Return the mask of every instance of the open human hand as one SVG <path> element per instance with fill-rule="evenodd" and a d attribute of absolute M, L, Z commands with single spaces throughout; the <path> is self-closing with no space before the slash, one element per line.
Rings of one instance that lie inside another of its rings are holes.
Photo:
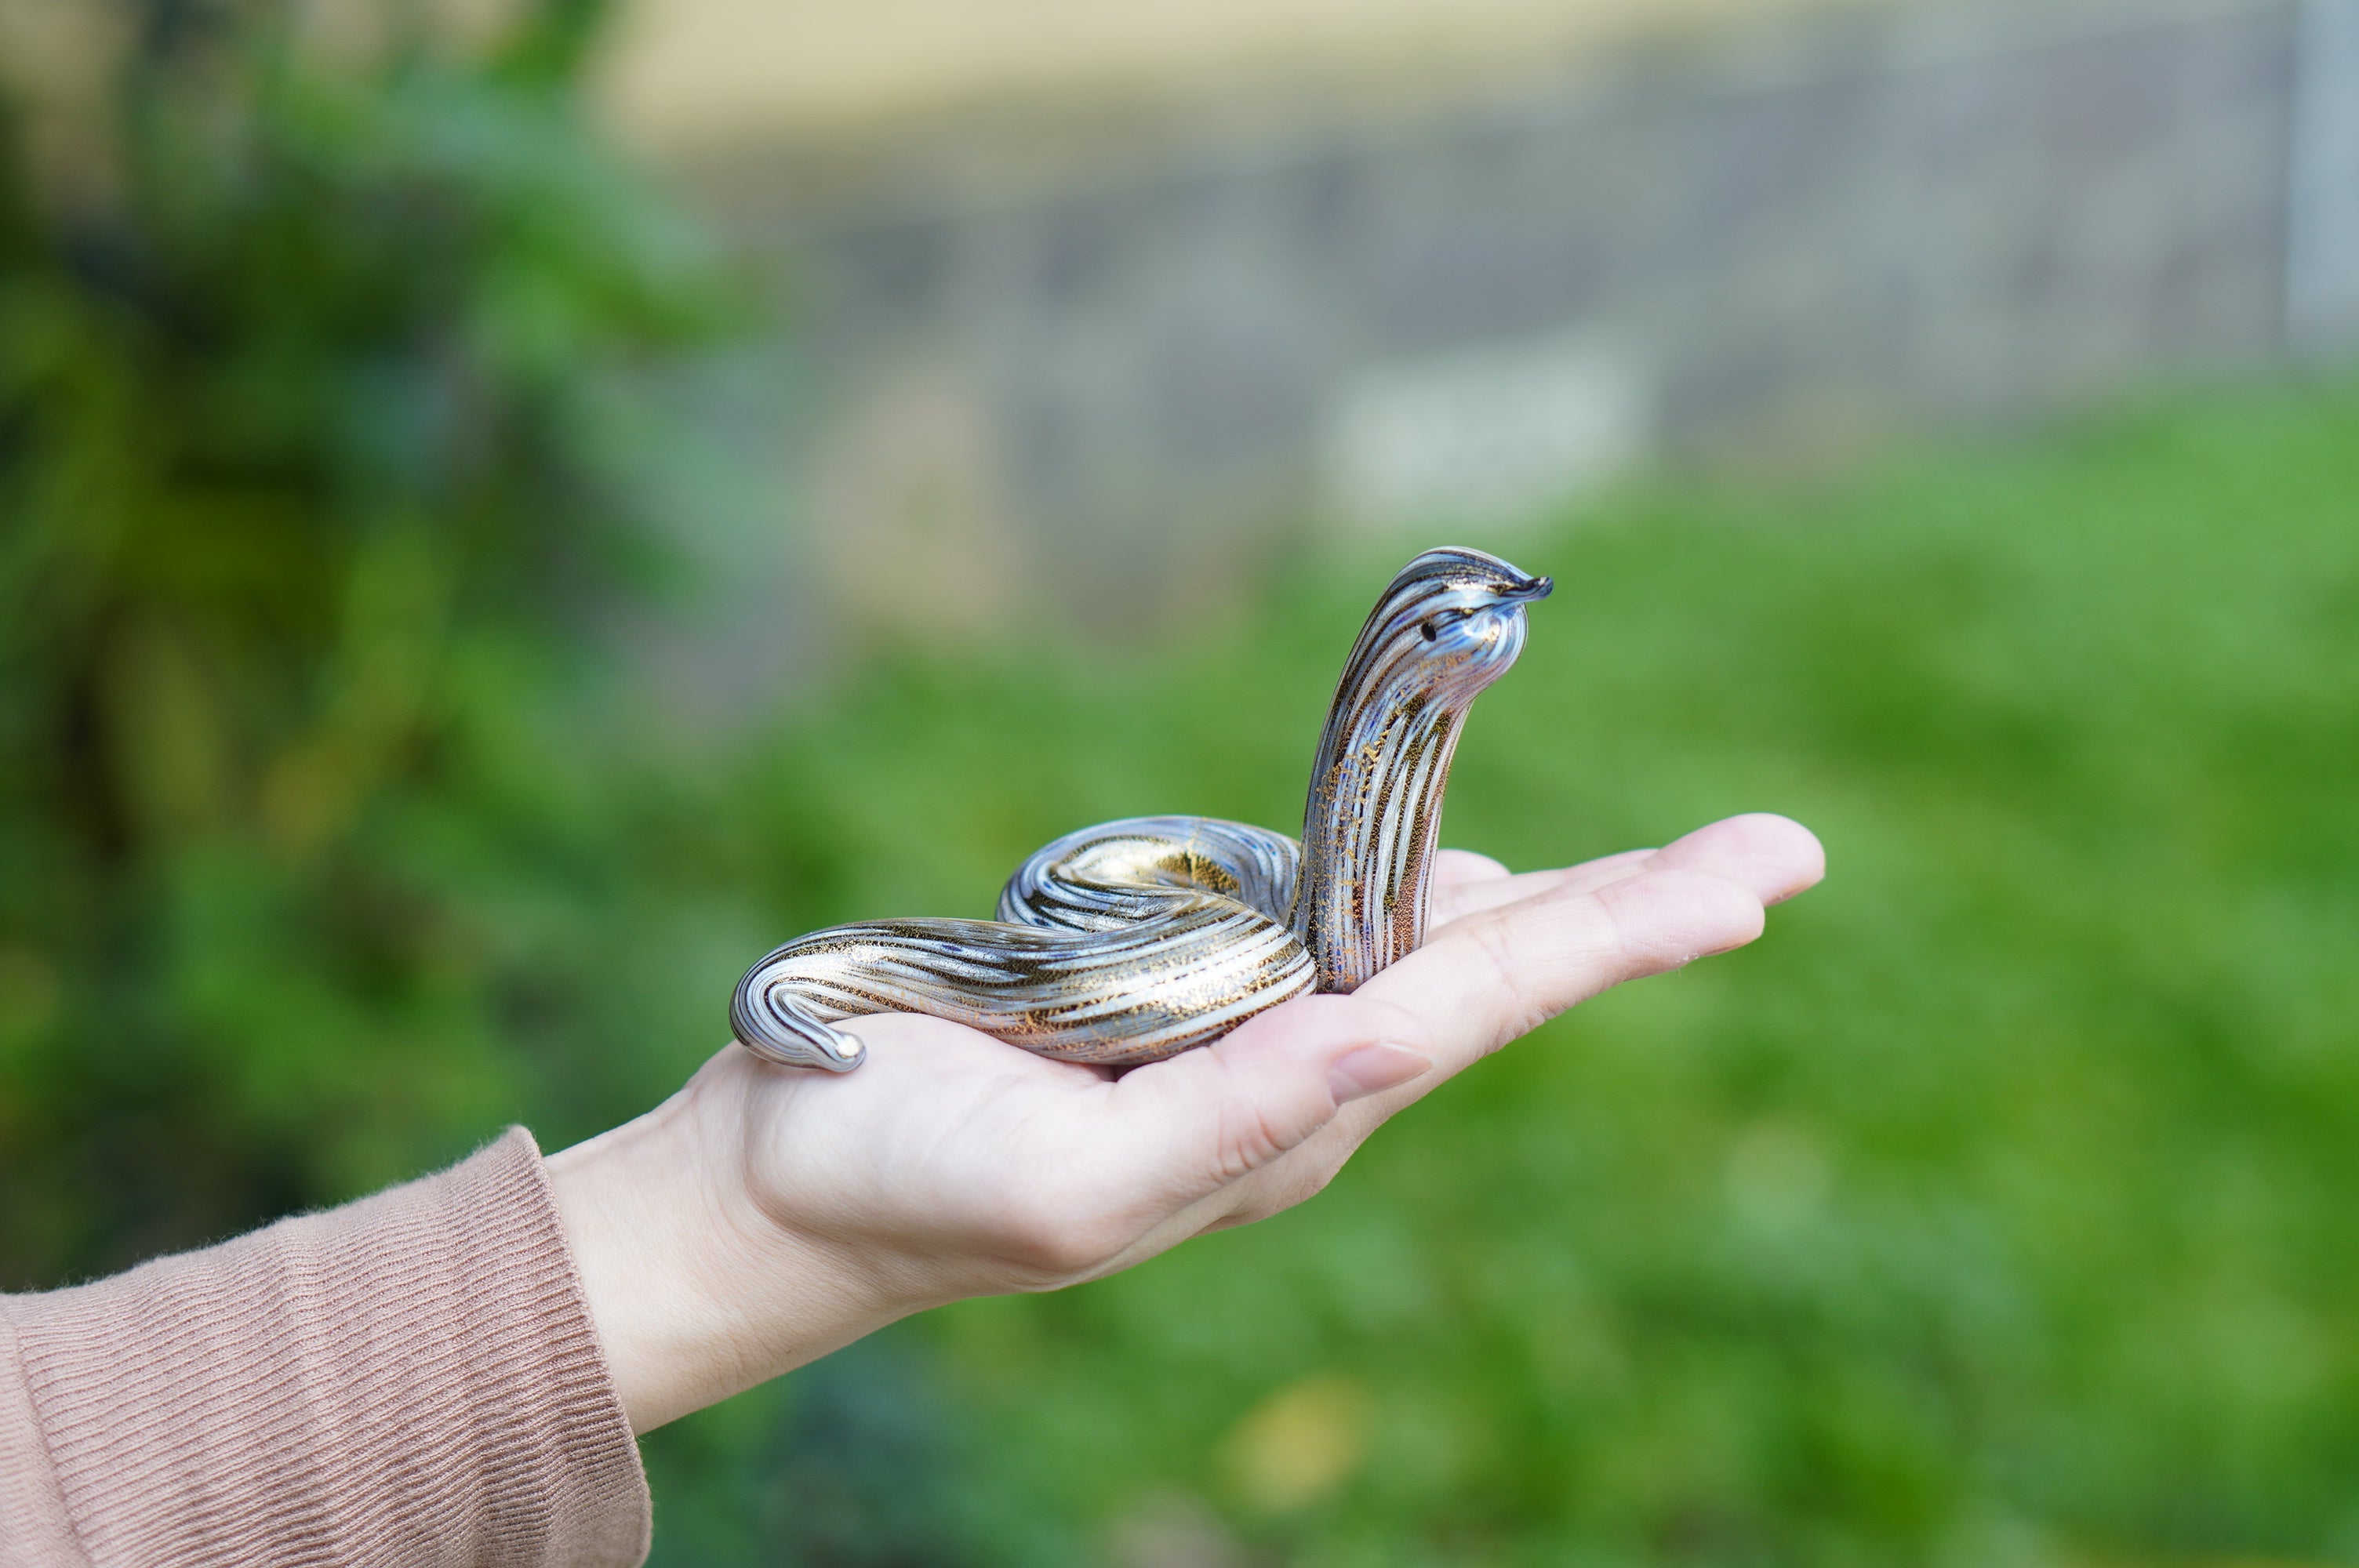
<path fill-rule="evenodd" d="M 803 1364 L 907 1314 L 972 1295 L 1051 1289 L 1119 1271 L 1202 1232 L 1267 1217 L 1316 1194 L 1383 1120 L 1481 1057 L 1606 988 L 1746 944 L 1761 933 L 1765 908 L 1810 888 L 1823 872 L 1818 840 L 1789 819 L 1756 814 L 1713 823 L 1661 849 L 1631 851 L 1569 869 L 1514 875 L 1485 857 L 1446 851 L 1437 865 L 1432 928 L 1424 945 L 1348 995 L 1303 997 L 1257 1016 L 1214 1044 L 1122 1074 L 1042 1058 L 937 1018 L 890 1014 L 858 1021 L 870 1054 L 859 1072 L 837 1076 L 766 1065 L 734 1044 L 717 1054 L 679 1094 L 647 1115 L 550 1159 L 551 1180 L 600 1336 L 634 1429 L 644 1431 Z"/>

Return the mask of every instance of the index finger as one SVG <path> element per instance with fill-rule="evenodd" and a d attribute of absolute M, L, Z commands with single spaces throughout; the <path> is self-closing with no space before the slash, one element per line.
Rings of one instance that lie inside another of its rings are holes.
<path fill-rule="evenodd" d="M 1656 851 L 1614 857 L 1570 871 L 1512 880 L 1537 891 L 1515 902 L 1477 909 L 1437 931 L 1423 946 L 1371 979 L 1359 992 L 1408 1008 L 1431 1024 L 1444 1054 L 1417 1092 L 1610 986 L 1745 944 L 1760 933 L 1765 907 L 1806 890 L 1823 875 L 1823 851 L 1813 835 L 1783 816 L 1747 816 L 1715 823 Z M 1394 1108 L 1414 1096 L 1397 1091 L 1368 1103 Z"/>

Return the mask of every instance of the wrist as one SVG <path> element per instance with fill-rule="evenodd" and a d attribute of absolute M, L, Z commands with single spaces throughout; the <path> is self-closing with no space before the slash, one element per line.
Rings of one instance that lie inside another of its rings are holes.
<path fill-rule="evenodd" d="M 622 1402 L 636 1433 L 645 1432 L 823 1356 L 905 1314 L 825 1246 L 794 1234 L 762 1214 L 746 1191 L 743 1151 L 746 1130 L 742 1087 L 718 1061 L 655 1110 L 548 1159 L 551 1186 L 592 1316 Z"/>

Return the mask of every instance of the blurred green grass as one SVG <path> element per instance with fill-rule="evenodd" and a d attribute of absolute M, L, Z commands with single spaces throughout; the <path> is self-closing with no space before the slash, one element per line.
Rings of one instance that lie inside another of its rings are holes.
<path fill-rule="evenodd" d="M 744 1541 L 757 1561 L 976 1561 L 1346 1564 L 2102 1564 L 2359 1560 L 2359 396 L 2310 389 L 2137 413 L 2037 442 L 1924 452 L 1836 484 L 1759 495 L 1695 487 L 1628 499 L 1506 551 L 1560 579 L 1520 665 L 1477 708 L 1452 781 L 1444 838 L 1527 867 L 1655 843 L 1736 810 L 1783 810 L 1821 833 L 1832 873 L 1750 949 L 1599 999 L 1439 1093 L 1386 1131 L 1309 1207 L 1059 1297 L 970 1303 L 887 1341 L 945 1400 L 931 1460 L 907 1458 L 897 1508 L 951 1519 L 931 1549 L 795 1546 L 794 1500 L 858 1485 L 768 1473 L 770 1530 Z M 773 738 L 734 820 L 796 886 L 795 918 L 981 911 L 1015 860 L 1058 831 L 1110 816 L 1190 809 L 1291 825 L 1332 670 L 1392 552 L 1304 565 L 1164 659 L 1031 647 L 877 667 Z M 810 1437 L 789 1382 L 654 1446 L 674 1563 L 724 1552 L 726 1506 L 695 1478 L 724 1422 L 756 1445 L 772 1417 L 857 1467 L 858 1422 Z"/>

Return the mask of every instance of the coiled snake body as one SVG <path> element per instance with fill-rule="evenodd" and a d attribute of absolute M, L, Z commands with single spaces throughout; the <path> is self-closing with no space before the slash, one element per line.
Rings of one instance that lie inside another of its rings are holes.
<path fill-rule="evenodd" d="M 916 1011 L 951 1020 L 1049 1057 L 1120 1067 L 1157 1060 L 1214 1040 L 1265 1009 L 1310 991 L 1346 992 L 1418 946 L 1425 935 L 1431 867 L 1449 764 L 1473 700 L 1515 662 L 1526 635 L 1526 608 L 1553 586 L 1481 551 L 1451 547 L 1423 553 L 1396 575 L 1364 624 L 1339 680 L 1313 762 L 1301 841 L 1254 826 L 1202 817 L 1157 816 L 1100 824 L 1057 839 L 1027 859 L 1002 891 L 996 921 L 920 919 L 859 923 L 815 932 L 779 946 L 748 969 L 731 1000 L 734 1037 L 759 1056 L 784 1064 L 849 1072 L 864 1059 L 863 1043 L 834 1023 L 862 1014 Z"/>

